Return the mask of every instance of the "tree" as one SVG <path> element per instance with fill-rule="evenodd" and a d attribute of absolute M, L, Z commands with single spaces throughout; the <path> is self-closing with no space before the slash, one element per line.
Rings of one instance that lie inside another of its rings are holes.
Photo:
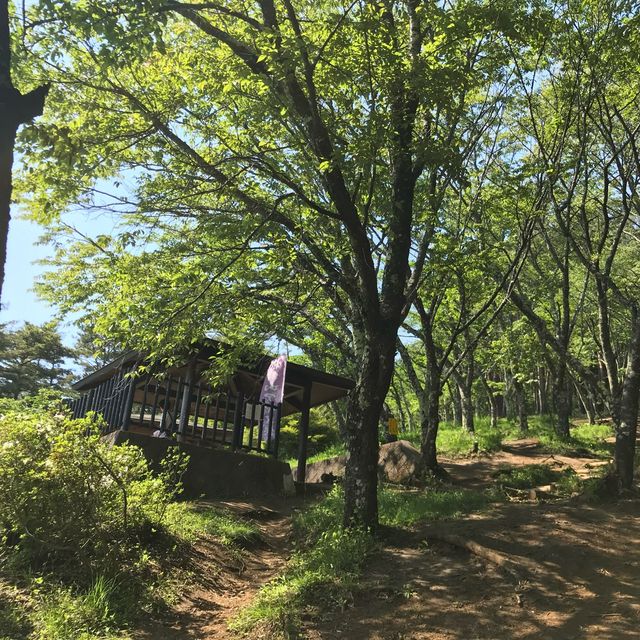
<path fill-rule="evenodd" d="M 53 296 L 70 308 L 82 303 L 125 345 L 143 346 L 152 354 L 163 354 L 171 344 L 195 339 L 213 326 L 240 341 L 250 325 L 267 326 L 266 313 L 282 323 L 287 310 L 264 307 L 261 319 L 253 317 L 256 296 L 287 291 L 301 299 L 309 279 L 346 300 L 345 313 L 353 339 L 357 377 L 349 402 L 346 439 L 349 454 L 345 482 L 345 523 L 375 526 L 377 518 L 378 421 L 393 373 L 397 333 L 413 302 L 437 228 L 432 205 L 431 168 L 454 184 L 465 182 L 459 169 L 461 152 L 479 132 L 466 129 L 449 138 L 439 136 L 438 122 L 453 120 L 484 104 L 483 86 L 504 81 L 505 50 L 499 27 L 512 28 L 514 12 L 467 0 L 446 8 L 428 6 L 420 0 L 375 3 L 260 0 L 242 7 L 224 2 L 196 4 L 154 0 L 114 3 L 98 0 L 80 3 L 44 1 L 40 4 L 33 48 L 55 78 L 60 111 L 23 144 L 33 170 L 22 189 L 33 192 L 30 207 L 48 221 L 72 203 L 90 202 L 97 189 L 95 179 L 135 175 L 137 189 L 111 201 L 115 209 L 128 212 L 129 228 L 114 239 L 102 238 L 58 257 L 67 266 Z M 36 148 L 39 139 L 49 142 L 46 156 Z M 108 267 L 110 280 L 99 278 Z M 51 156 L 64 161 L 52 166 Z"/>
<path fill-rule="evenodd" d="M 23 95 L 13 84 L 11 73 L 11 40 L 10 31 L 9 0 L 0 0 L 0 298 L 2 293 L 9 227 L 12 189 L 12 173 L 15 141 L 18 128 L 43 113 L 45 99 L 49 88 L 47 84 L 42 85 Z"/>
<path fill-rule="evenodd" d="M 88 375 L 96 371 L 115 359 L 123 351 L 121 347 L 107 338 L 96 333 L 95 328 L 90 325 L 80 326 L 80 333 L 75 344 L 74 349 L 75 356 L 78 364 L 82 367 L 83 375 Z"/>
<path fill-rule="evenodd" d="M 19 329 L 10 329 L 5 323 L 0 330 L 0 395 L 17 398 L 23 395 L 35 393 L 40 388 L 62 389 L 66 387 L 72 372 L 65 364 L 65 360 L 74 357 L 74 352 L 63 344 L 55 322 L 49 322 L 40 326 L 27 322 Z"/>
<path fill-rule="evenodd" d="M 608 402 L 616 431 L 615 476 L 619 490 L 631 489 L 633 479 L 640 383 L 640 298 L 634 266 L 624 255 L 636 251 L 639 239 L 637 222 L 640 179 L 639 97 L 640 71 L 638 64 L 639 43 L 635 33 L 639 20 L 634 3 L 585 3 L 577 10 L 570 4 L 557 9 L 565 19 L 557 23 L 557 34 L 535 64 L 517 69 L 522 84 L 528 123 L 539 173 L 546 185 L 549 208 L 574 258 L 589 274 L 597 315 L 597 343 L 606 372 Z M 560 344 L 555 348 L 561 360 L 569 355 L 564 347 Z M 574 361 L 577 370 L 585 368 L 582 363 Z M 619 318 L 617 328 L 612 318 L 615 314 Z M 551 336 L 547 343 L 553 344 L 556 340 Z"/>

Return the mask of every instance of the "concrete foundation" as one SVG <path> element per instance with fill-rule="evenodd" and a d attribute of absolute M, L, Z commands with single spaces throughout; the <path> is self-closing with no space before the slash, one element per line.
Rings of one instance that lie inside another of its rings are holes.
<path fill-rule="evenodd" d="M 152 437 L 148 435 L 123 431 L 115 431 L 104 438 L 114 445 L 127 443 L 140 447 L 152 465 L 157 465 L 166 454 L 168 448 L 177 446 L 180 450 L 189 455 L 189 463 L 183 479 L 185 498 L 194 499 L 202 497 L 223 498 L 234 498 L 256 496 L 292 494 L 295 489 L 289 465 L 271 458 L 236 452 L 224 449 L 213 449 L 175 442 L 168 439 Z"/>

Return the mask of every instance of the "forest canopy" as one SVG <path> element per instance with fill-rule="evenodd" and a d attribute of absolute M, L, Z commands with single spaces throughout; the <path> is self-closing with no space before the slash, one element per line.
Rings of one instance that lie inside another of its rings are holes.
<path fill-rule="evenodd" d="M 128 2 L 43 0 L 13 14 L 14 74 L 23 89 L 51 84 L 45 115 L 19 133 L 17 146 L 24 160 L 14 185 L 21 204 L 44 226 L 57 251 L 39 291 L 65 313 L 80 311 L 99 335 L 159 358 L 213 330 L 232 345 L 260 345 L 273 336 L 299 348 L 314 363 L 328 362 L 357 381 L 342 424 L 349 454 L 345 484 L 345 523 L 377 523 L 378 424 L 386 404 L 420 421 L 422 458 L 430 472 L 439 473 L 435 444 L 441 414 L 457 406 L 471 432 L 477 396 L 498 416 L 501 399 L 508 393 L 524 431 L 528 406 L 554 412 L 558 436 L 568 438 L 572 413 L 583 410 L 592 420 L 610 415 L 616 428 L 615 478 L 619 490 L 631 487 L 640 383 L 640 331 L 637 251 L 640 166 L 640 44 L 636 3 L 596 0 L 560 3 L 463 0 L 458 2 L 257 0 L 192 3 L 155 0 Z M 109 212 L 117 223 L 113 233 L 93 236 L 74 230 L 70 210 Z"/>

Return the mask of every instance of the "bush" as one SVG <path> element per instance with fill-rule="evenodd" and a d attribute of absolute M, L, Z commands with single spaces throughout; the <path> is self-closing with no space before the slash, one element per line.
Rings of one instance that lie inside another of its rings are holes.
<path fill-rule="evenodd" d="M 164 472 L 157 476 L 152 474 L 141 450 L 132 446 L 110 446 L 102 441 L 90 419 L 72 420 L 63 412 L 54 413 L 41 410 L 26 409 L 19 403 L 12 407 L 4 401 L 0 418 L 0 484 L 3 488 L 3 498 L 0 504 L 0 534 L 4 542 L 14 548 L 28 564 L 36 568 L 68 565 L 71 557 L 73 570 L 88 576 L 109 571 L 114 565 L 126 561 L 130 550 L 155 527 L 159 526 L 167 506 L 180 486 L 169 486 L 169 474 L 185 463 L 170 455 L 164 463 Z"/>
<path fill-rule="evenodd" d="M 309 458 L 328 450 L 341 445 L 341 439 L 335 421 L 324 407 L 311 409 L 307 452 Z M 288 460 L 295 466 L 297 457 L 299 442 L 299 431 L 298 427 L 300 418 L 298 414 L 283 418 L 280 431 L 279 454 L 281 459 Z"/>

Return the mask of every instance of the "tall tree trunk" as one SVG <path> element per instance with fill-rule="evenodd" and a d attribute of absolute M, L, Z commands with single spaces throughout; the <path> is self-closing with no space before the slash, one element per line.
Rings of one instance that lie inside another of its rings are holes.
<path fill-rule="evenodd" d="M 426 388 L 427 394 L 421 430 L 422 430 L 421 446 L 422 462 L 425 469 L 433 474 L 440 475 L 441 469 L 437 460 L 436 442 L 439 426 L 439 419 L 440 399 L 442 392 L 441 373 L 437 363 L 428 361 L 427 366 L 427 371 Z"/>
<path fill-rule="evenodd" d="M 490 421 L 490 426 L 492 430 L 498 429 L 499 408 L 498 404 L 497 399 L 492 390 L 485 375 L 481 375 L 481 380 L 486 392 L 489 405 Z"/>
<path fill-rule="evenodd" d="M 475 410 L 472 391 L 472 385 L 467 385 L 465 380 L 465 384 L 459 388 L 461 403 L 461 409 L 462 427 L 470 433 L 475 433 L 475 429 L 474 416 Z"/>
<path fill-rule="evenodd" d="M 403 429 L 407 429 L 409 427 L 403 405 L 403 402 L 400 391 L 398 389 L 398 385 L 393 382 L 390 389 L 395 401 L 400 420 L 400 424 L 402 425 Z"/>
<path fill-rule="evenodd" d="M 343 441 L 345 441 L 347 436 L 346 427 L 347 423 L 346 414 L 346 408 L 343 401 L 334 401 L 329 404 L 334 415 L 340 436 Z"/>
<path fill-rule="evenodd" d="M 526 397 L 523 383 L 514 377 L 512 382 L 514 391 L 514 395 L 518 422 L 520 432 L 524 435 L 528 433 L 528 421 L 526 405 Z"/>
<path fill-rule="evenodd" d="M 633 485 L 635 452 L 638 414 L 638 405 L 640 393 L 640 321 L 634 309 L 631 341 L 629 347 L 627 367 L 618 404 L 619 408 L 619 419 L 616 425 L 616 436 L 614 462 L 615 472 L 619 490 L 630 490 Z"/>
<path fill-rule="evenodd" d="M 538 413 L 540 416 L 549 414 L 548 400 L 547 383 L 547 368 L 542 366 L 538 368 Z"/>
<path fill-rule="evenodd" d="M 2 293 L 10 217 L 10 208 L 12 188 L 12 172 L 15 140 L 18 128 L 42 113 L 46 96 L 48 91 L 48 86 L 42 86 L 23 96 L 13 85 L 11 78 L 11 56 L 8 5 L 8 0 L 0 0 L 0 297 Z"/>
<path fill-rule="evenodd" d="M 462 405 L 461 398 L 458 386 L 455 384 L 448 384 L 451 398 L 453 417 L 453 421 L 456 426 L 462 426 Z"/>
<path fill-rule="evenodd" d="M 368 528 L 376 528 L 378 519 L 377 488 L 378 476 L 379 438 L 378 427 L 384 401 L 390 387 L 394 364 L 396 337 L 387 335 L 367 336 L 361 361 L 362 365 L 356 382 L 356 386 L 350 395 L 347 418 L 347 460 L 345 472 L 345 497 L 344 526 L 364 526 Z"/>
<path fill-rule="evenodd" d="M 555 406 L 557 419 L 556 420 L 555 429 L 558 436 L 562 439 L 566 439 L 570 437 L 570 424 L 571 402 L 570 393 L 571 389 L 566 362 L 560 359 L 555 372 L 554 386 Z"/>

